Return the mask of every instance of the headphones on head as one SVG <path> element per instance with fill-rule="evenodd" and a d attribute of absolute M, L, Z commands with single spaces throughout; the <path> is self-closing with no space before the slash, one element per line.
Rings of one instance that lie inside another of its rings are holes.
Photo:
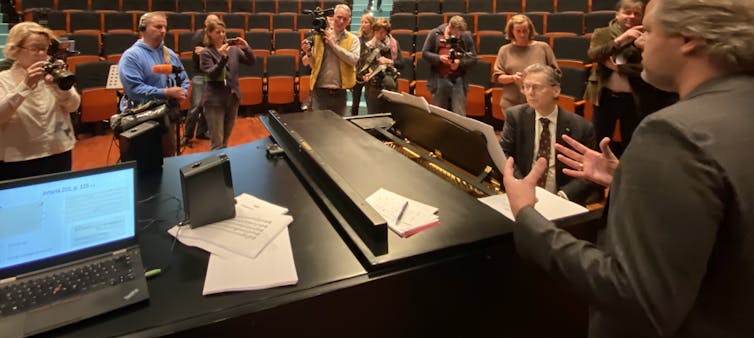
<path fill-rule="evenodd" d="M 146 25 L 146 21 L 151 15 L 152 14 L 148 12 L 146 13 L 145 13 L 140 17 L 139 22 L 137 29 L 142 32 L 146 30 L 147 26 Z"/>

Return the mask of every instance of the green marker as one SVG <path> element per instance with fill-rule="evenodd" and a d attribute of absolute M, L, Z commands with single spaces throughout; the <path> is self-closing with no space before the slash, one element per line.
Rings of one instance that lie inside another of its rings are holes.
<path fill-rule="evenodd" d="M 163 271 L 162 270 L 158 268 L 154 269 L 152 269 L 145 272 L 145 276 L 146 278 L 150 278 L 159 274 Z"/>

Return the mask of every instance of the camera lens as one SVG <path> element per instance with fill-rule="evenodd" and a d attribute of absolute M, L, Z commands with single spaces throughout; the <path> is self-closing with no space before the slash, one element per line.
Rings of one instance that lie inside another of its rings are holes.
<path fill-rule="evenodd" d="M 76 80 L 74 74 L 66 70 L 62 70 L 53 75 L 54 79 L 58 86 L 62 90 L 68 90 L 75 84 Z"/>
<path fill-rule="evenodd" d="M 312 19 L 312 27 L 314 30 L 322 32 L 323 31 L 327 28 L 327 19 L 323 17 L 317 17 Z"/>

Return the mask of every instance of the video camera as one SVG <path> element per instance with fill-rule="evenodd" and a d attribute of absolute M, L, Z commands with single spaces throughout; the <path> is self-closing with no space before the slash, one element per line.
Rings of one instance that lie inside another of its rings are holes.
<path fill-rule="evenodd" d="M 50 56 L 50 60 L 44 67 L 45 72 L 52 75 L 54 81 L 61 90 L 69 90 L 76 82 L 75 74 L 69 71 L 66 63 L 67 57 L 77 55 L 80 53 L 74 49 L 74 41 L 66 40 L 62 40 L 60 41 L 53 39 L 48 50 L 48 55 Z"/>
<path fill-rule="evenodd" d="M 395 67 L 380 64 L 378 60 L 381 55 L 390 53 L 389 47 L 378 41 L 376 47 L 367 47 L 362 53 L 359 63 L 361 67 L 357 72 L 357 83 L 364 83 L 369 82 L 383 89 L 394 90 L 397 88 L 397 79 L 400 74 Z"/>
<path fill-rule="evenodd" d="M 303 10 L 302 13 L 305 14 L 309 14 L 312 18 L 312 31 L 316 32 L 320 34 L 324 34 L 325 30 L 328 26 L 328 22 L 327 17 L 334 16 L 334 8 L 322 9 L 320 7 L 316 7 L 312 10 Z"/>
<path fill-rule="evenodd" d="M 459 38 L 454 36 L 450 36 L 452 37 L 445 39 L 441 39 L 441 42 L 447 43 L 450 47 L 448 56 L 450 61 L 454 61 L 462 58 L 466 56 L 471 56 L 471 53 L 466 51 L 464 47 L 463 41 Z"/>

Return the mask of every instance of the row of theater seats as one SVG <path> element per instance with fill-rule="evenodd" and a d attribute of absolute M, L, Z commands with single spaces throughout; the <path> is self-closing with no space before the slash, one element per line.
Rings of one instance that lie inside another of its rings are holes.
<path fill-rule="evenodd" d="M 45 12 L 41 11 L 32 13 L 24 20 L 42 23 L 57 33 L 73 33 L 84 30 L 106 32 L 117 30 L 124 30 L 135 31 L 140 17 L 144 12 L 81 11 L 64 11 L 54 10 Z M 301 30 L 311 30 L 312 19 L 310 15 L 290 13 L 275 14 L 263 13 L 239 13 L 213 13 L 221 17 L 228 29 L 236 29 L 243 31 L 252 29 L 257 30 L 274 30 L 278 29 Z M 184 13 L 166 12 L 167 21 L 169 29 L 177 29 L 194 30 L 203 28 L 205 19 L 209 13 Z"/>
<path fill-rule="evenodd" d="M 504 119 L 504 113 L 499 106 L 499 101 L 502 96 L 503 88 L 497 84 L 491 83 L 491 76 L 495 58 L 489 59 L 480 57 L 475 65 L 468 69 L 466 75 L 469 85 L 469 91 L 467 97 L 467 115 L 490 123 L 499 125 Z M 559 105 L 567 110 L 576 112 L 591 120 L 592 116 L 591 104 L 582 100 L 591 65 L 574 60 L 559 59 L 558 62 L 563 74 L 561 81 L 562 92 L 559 101 Z M 400 91 L 410 93 L 417 96 L 422 96 L 431 103 L 431 95 L 427 87 L 427 82 L 431 69 L 430 65 L 422 58 L 420 51 L 408 56 L 407 64 L 401 71 L 398 83 Z"/>
<path fill-rule="evenodd" d="M 524 12 L 555 12 L 576 11 L 587 12 L 605 10 L 613 10 L 616 4 L 616 0 L 444 0 L 440 1 L 434 0 L 394 0 L 392 13 L 413 13 L 424 12 L 447 13 L 451 12 L 468 13 Z"/>
<path fill-rule="evenodd" d="M 75 41 L 75 47 L 80 55 L 68 57 L 69 68 L 74 72 L 79 63 L 104 59 L 117 64 L 121 54 L 135 42 L 139 36 L 133 32 L 111 32 L 103 34 L 75 33 L 62 35 L 62 37 Z M 244 32 L 233 30 L 226 33 L 227 38 L 242 37 L 248 41 L 257 55 L 283 54 L 299 56 L 300 43 L 307 31 L 296 31 L 284 30 L 272 32 L 268 31 L 248 31 Z M 165 38 L 165 45 L 172 49 L 182 56 L 191 56 L 194 47 L 193 38 L 196 32 L 184 30 L 168 31 Z"/>
<path fill-rule="evenodd" d="M 334 0 L 210 0 L 16 0 L 15 6 L 18 13 L 44 8 L 52 10 L 101 10 L 124 11 L 163 11 L 186 12 L 241 12 L 264 13 L 281 13 L 286 12 L 299 13 L 303 10 L 312 9 L 316 7 L 328 8 L 342 2 Z"/>
<path fill-rule="evenodd" d="M 254 66 L 241 65 L 239 72 L 239 79 L 242 96 L 241 106 L 255 106 L 259 107 L 258 111 L 264 111 L 266 107 L 298 106 L 309 99 L 309 77 L 308 66 L 298 70 L 298 57 L 291 55 L 255 55 L 256 60 Z M 110 68 L 114 63 L 108 60 L 100 60 L 80 63 L 75 70 L 77 80 L 76 87 L 82 97 L 80 110 L 82 122 L 95 122 L 109 119 L 112 115 L 117 113 L 118 101 L 117 89 L 106 88 L 108 75 Z M 190 78 L 195 74 L 191 57 L 180 57 L 183 64 Z M 181 109 L 185 110 L 189 108 L 189 100 L 184 100 L 180 103 Z M 193 89 L 190 88 L 189 98 Z"/>
<path fill-rule="evenodd" d="M 332 0 L 16 0 L 16 11 L 21 12 L 34 8 L 45 8 L 65 10 L 168 11 L 185 12 L 189 11 L 198 12 L 206 11 L 233 12 L 241 11 L 246 12 L 263 12 L 272 13 L 293 12 L 297 13 L 303 10 L 317 7 L 329 8 L 344 1 Z M 611 0 L 443 0 L 393 0 L 393 13 L 402 12 L 434 12 L 438 13 L 449 12 L 523 12 L 540 11 L 549 12 L 578 11 L 587 12 L 601 10 L 610 10 L 614 8 L 616 2 Z"/>
<path fill-rule="evenodd" d="M 393 30 L 424 31 L 430 30 L 449 20 L 452 16 L 457 15 L 463 17 L 467 23 L 469 31 L 475 33 L 481 31 L 504 31 L 507 22 L 513 14 L 518 14 L 513 12 L 489 13 L 459 13 L 447 12 L 443 14 L 428 12 L 420 12 L 418 13 L 395 13 L 390 16 L 390 20 Z M 541 34 L 554 33 L 572 33 L 578 35 L 591 33 L 594 29 L 606 26 L 615 16 L 615 10 L 605 10 L 586 13 L 580 12 L 557 12 L 553 13 L 543 12 L 529 12 L 523 13 L 531 19 L 537 32 Z"/>
<path fill-rule="evenodd" d="M 51 11 L 46 13 L 38 12 L 30 20 L 43 23 L 58 34 L 73 33 L 84 31 L 104 32 L 119 31 L 135 31 L 141 12 L 108 12 L 86 11 L 69 12 L 63 11 Z M 490 13 L 464 14 L 448 13 L 444 14 L 428 13 L 411 14 L 407 13 L 391 14 L 390 21 L 394 31 L 426 32 L 449 20 L 452 15 L 461 15 L 467 22 L 472 33 L 492 31 L 503 32 L 507 22 L 514 13 Z M 598 11 L 584 14 L 580 12 L 554 13 L 526 13 L 533 23 L 538 33 L 545 34 L 571 33 L 577 35 L 589 34 L 597 28 L 606 26 L 615 16 L 615 11 Z M 255 30 L 311 30 L 311 17 L 303 14 L 217 13 L 225 23 L 227 29 L 240 31 Z M 178 13 L 166 12 L 169 30 L 190 30 L 201 29 L 208 13 Z"/>

